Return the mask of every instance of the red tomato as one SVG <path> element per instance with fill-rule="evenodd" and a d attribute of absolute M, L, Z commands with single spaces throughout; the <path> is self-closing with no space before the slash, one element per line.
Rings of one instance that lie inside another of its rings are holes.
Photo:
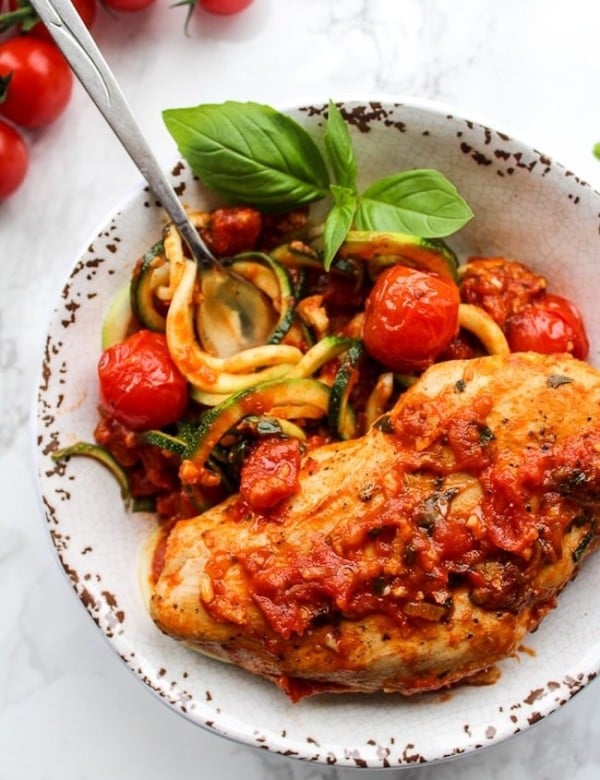
<path fill-rule="evenodd" d="M 399 264 L 386 269 L 378 278 L 366 301 L 362 335 L 367 351 L 382 364 L 395 371 L 408 372 L 424 370 L 448 346 L 458 331 L 458 317 L 459 297 L 458 288 L 452 283 L 434 274 L 421 272 Z"/>
<path fill-rule="evenodd" d="M 202 235 L 217 256 L 222 257 L 229 256 L 254 249 L 262 227 L 262 218 L 260 212 L 248 207 L 216 208 L 211 214 L 207 228 L 201 231 Z"/>
<path fill-rule="evenodd" d="M 222 15 L 229 15 L 237 13 L 243 10 L 251 4 L 253 0 L 199 0 L 199 4 L 201 8 L 210 13 Z"/>
<path fill-rule="evenodd" d="M 9 0 L 8 6 L 10 14 L 23 32 L 49 42 L 53 42 L 52 37 L 46 27 L 39 19 L 37 13 L 27 0 Z M 73 0 L 73 5 L 81 17 L 85 25 L 90 28 L 95 20 L 97 7 L 96 0 Z"/>
<path fill-rule="evenodd" d="M 545 294 L 540 298 L 533 302 L 507 320 L 506 327 L 507 340 L 512 351 L 533 351 L 546 354 L 567 352 L 580 359 L 586 359 L 589 349 L 589 343 L 580 313 L 570 301 L 563 297 L 552 294 Z"/>
<path fill-rule="evenodd" d="M 163 427 L 178 421 L 185 410 L 188 400 L 188 384 L 172 361 L 164 334 L 141 329 L 124 341 L 109 348 L 101 355 L 98 365 L 98 372 L 102 403 L 117 420 L 132 430 L 139 431 Z"/>
<path fill-rule="evenodd" d="M 104 4 L 113 10 L 127 12 L 135 12 L 143 10 L 153 4 L 156 0 L 104 0 Z"/>
<path fill-rule="evenodd" d="M 72 92 L 73 78 L 69 65 L 56 47 L 48 42 L 30 36 L 17 36 L 9 39 L 0 44 L 0 113 L 21 126 L 34 128 L 47 124 L 57 119 L 67 106 Z M 5 99 L 1 101 L 1 95 L 4 91 Z"/>
<path fill-rule="evenodd" d="M 300 466 L 300 442 L 296 439 L 265 438 L 258 443 L 243 465 L 240 481 L 240 492 L 250 507 L 259 512 L 271 509 L 283 500 L 298 491 L 298 477 Z"/>
<path fill-rule="evenodd" d="M 11 126 L 0 119 L 0 199 L 6 198 L 16 191 L 23 181 L 28 168 L 29 156 L 27 147 L 21 135 Z"/>

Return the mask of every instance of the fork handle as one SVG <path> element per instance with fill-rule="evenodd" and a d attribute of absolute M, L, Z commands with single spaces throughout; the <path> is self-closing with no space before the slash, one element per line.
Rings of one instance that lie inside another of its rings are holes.
<path fill-rule="evenodd" d="M 179 199 L 149 146 L 112 72 L 88 30 L 70 0 L 29 0 L 69 63 L 76 76 L 144 177 L 187 244 L 194 257 L 203 265 L 213 261 L 212 255 L 191 223 Z"/>

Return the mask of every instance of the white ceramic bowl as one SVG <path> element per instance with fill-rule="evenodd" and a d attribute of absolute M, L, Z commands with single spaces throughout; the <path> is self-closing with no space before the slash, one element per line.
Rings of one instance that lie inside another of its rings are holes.
<path fill-rule="evenodd" d="M 55 465 L 49 456 L 52 448 L 91 438 L 97 414 L 96 365 L 100 349 L 100 325 L 111 296 L 129 277 L 134 260 L 159 237 L 165 218 L 142 186 L 111 216 L 73 267 L 51 321 L 39 388 L 37 449 L 41 491 L 52 543 L 76 594 L 123 661 L 170 707 L 213 732 L 284 755 L 331 764 L 377 768 L 429 762 L 469 752 L 519 733 L 565 703 L 597 674 L 600 663 L 600 560 L 592 558 L 561 596 L 558 607 L 527 640 L 528 651 L 502 663 L 500 680 L 490 687 L 459 687 L 448 693 L 405 699 L 398 695 L 315 696 L 293 705 L 271 684 L 232 667 L 195 654 L 159 633 L 146 613 L 138 587 L 137 554 L 153 522 L 151 517 L 125 512 L 116 484 L 105 470 L 86 458 L 73 458 L 65 465 Z M 437 106 L 415 102 L 372 102 L 346 101 L 362 185 L 390 172 L 419 166 L 441 169 L 471 205 L 476 217 L 448 242 L 460 256 L 501 254 L 521 260 L 548 276 L 552 288 L 574 300 L 584 314 L 591 342 L 590 361 L 599 366 L 600 310 L 596 301 L 597 271 L 600 248 L 600 196 L 568 170 L 527 145 Z M 184 166 L 175 167 L 172 178 L 186 203 L 195 207 L 215 204 Z M 320 132 L 325 104 L 290 111 L 309 131 Z"/>

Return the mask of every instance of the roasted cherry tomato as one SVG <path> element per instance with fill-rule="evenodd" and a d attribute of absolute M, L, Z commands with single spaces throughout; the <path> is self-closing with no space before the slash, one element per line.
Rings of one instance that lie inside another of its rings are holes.
<path fill-rule="evenodd" d="M 188 383 L 176 367 L 169 353 L 165 336 L 161 333 L 142 330 L 135 333 L 124 341 L 110 347 L 101 355 L 98 365 L 98 372 L 102 404 L 119 422 L 133 430 L 138 431 L 164 427 L 179 420 L 188 402 Z"/>
<path fill-rule="evenodd" d="M 53 42 L 52 36 L 39 18 L 36 11 L 27 0 L 9 0 L 7 13 L 2 15 L 2 24 L 14 23 L 23 32 L 49 42 Z M 86 26 L 90 28 L 95 21 L 97 8 L 96 0 L 73 0 L 73 4 Z"/>
<path fill-rule="evenodd" d="M 0 44 L 0 113 L 19 125 L 31 128 L 42 126 L 54 121 L 65 109 L 70 99 L 73 83 L 73 77 L 69 66 L 57 47 L 50 43 L 30 36 L 17 36 L 9 39 Z"/>
<path fill-rule="evenodd" d="M 201 8 L 210 13 L 222 15 L 231 15 L 240 12 L 249 6 L 252 2 L 252 0 L 198 0 L 198 3 Z"/>
<path fill-rule="evenodd" d="M 386 367 L 398 372 L 410 372 L 424 370 L 448 346 L 458 331 L 459 294 L 456 285 L 434 274 L 426 273 L 398 264 L 383 271 L 376 281 L 366 301 L 362 336 L 368 352 Z"/>
<path fill-rule="evenodd" d="M 156 0 L 104 0 L 104 4 L 108 7 L 116 11 L 133 12 L 140 11 L 148 7 L 153 4 Z"/>
<path fill-rule="evenodd" d="M 16 191 L 25 178 L 28 167 L 29 155 L 26 143 L 16 129 L 0 119 L 0 199 L 6 198 Z"/>
<path fill-rule="evenodd" d="M 258 443 L 245 462 L 242 468 L 240 482 L 240 493 L 251 508 L 259 512 L 270 510 L 283 500 L 297 492 L 299 484 L 298 479 L 300 464 L 300 442 L 295 438 L 265 438 Z"/>
<path fill-rule="evenodd" d="M 571 353 L 575 358 L 586 359 L 589 349 L 589 343 L 580 313 L 572 303 L 564 297 L 552 294 L 545 294 L 508 319 L 506 325 L 506 335 L 511 351 L 533 351 L 547 354 L 564 352 Z"/>

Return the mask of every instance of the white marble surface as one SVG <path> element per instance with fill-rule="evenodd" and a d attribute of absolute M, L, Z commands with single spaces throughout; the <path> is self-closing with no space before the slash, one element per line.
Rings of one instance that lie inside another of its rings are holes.
<path fill-rule="evenodd" d="M 66 114 L 54 126 L 28 136 L 32 158 L 28 181 L 14 197 L 0 205 L 0 482 L 4 505 L 0 517 L 0 591 L 3 595 L 0 640 L 0 780 L 55 778 L 89 780 L 188 777 L 315 780 L 356 777 L 356 771 L 302 764 L 226 742 L 186 722 L 161 704 L 129 673 L 76 600 L 50 549 L 36 493 L 29 417 L 48 317 L 72 262 L 106 212 L 138 181 L 138 174 L 78 85 Z M 168 165 L 176 153 L 159 115 L 163 108 L 226 99 L 253 99 L 282 106 L 306 98 L 374 94 L 410 95 L 444 101 L 536 145 L 597 187 L 600 183 L 600 165 L 590 150 L 600 136 L 598 29 L 600 25 L 600 5 L 583 0 L 563 4 L 537 0 L 454 0 L 258 0 L 239 17 L 220 18 L 197 14 L 186 38 L 182 31 L 183 11 L 158 0 L 151 11 L 114 20 L 101 10 L 94 32 L 160 158 Z M 592 780 L 600 775 L 600 688 L 594 683 L 559 712 L 514 739 L 450 763 L 387 772 L 387 776 L 441 780 L 495 778 Z"/>

